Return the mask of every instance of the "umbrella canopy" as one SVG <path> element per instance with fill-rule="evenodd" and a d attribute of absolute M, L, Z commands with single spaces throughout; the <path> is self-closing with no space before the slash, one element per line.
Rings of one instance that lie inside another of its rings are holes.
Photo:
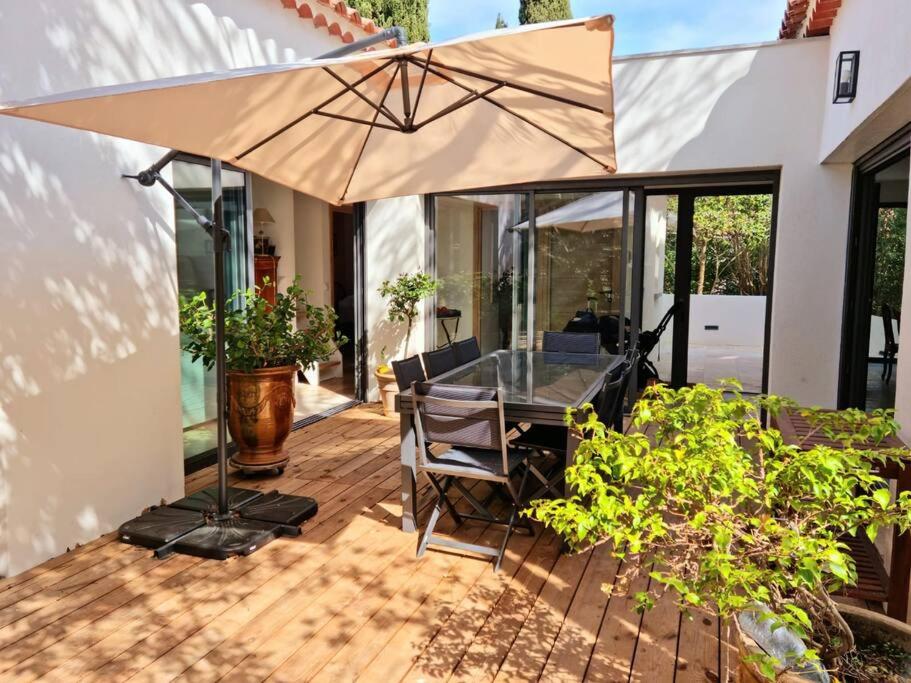
<path fill-rule="evenodd" d="M 615 171 L 611 66 L 613 40 L 612 17 L 604 16 L 490 32 L 434 45 L 418 44 L 334 59 L 318 59 L 91 89 L 2 106 L 0 114 L 44 121 L 135 140 L 225 161 L 307 194 L 336 203 L 553 179 L 597 177 Z"/>
<path fill-rule="evenodd" d="M 619 229 L 623 227 L 623 192 L 600 192 L 591 194 L 537 217 L 535 222 L 537 228 L 556 228 L 581 232 L 592 232 L 610 229 Z M 513 227 L 521 230 L 530 227 L 527 221 Z"/>

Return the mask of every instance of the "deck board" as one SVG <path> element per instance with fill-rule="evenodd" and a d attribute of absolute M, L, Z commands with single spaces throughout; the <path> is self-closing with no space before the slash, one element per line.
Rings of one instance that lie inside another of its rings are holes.
<path fill-rule="evenodd" d="M 175 556 L 159 562 L 148 551 L 120 544 L 111 533 L 0 584 L 0 679 L 19 680 L 168 681 L 355 680 L 389 683 L 402 680 L 519 681 L 719 681 L 719 623 L 712 617 L 682 619 L 668 600 L 643 618 L 631 611 L 629 599 L 602 592 L 620 566 L 605 546 L 577 555 L 561 554 L 559 541 L 548 531 L 513 537 L 501 572 L 495 575 L 486 560 L 430 550 L 420 561 L 413 556 L 418 537 L 400 532 L 398 423 L 369 406 L 353 409 L 293 432 L 287 443 L 291 461 L 281 477 L 232 481 L 248 487 L 314 496 L 320 503 L 319 515 L 305 525 L 302 536 L 277 540 L 252 556 L 220 562 Z M 470 521 L 457 531 L 445 515 L 438 530 L 474 542 L 496 546 L 502 530 Z M 215 484 L 214 467 L 186 477 L 187 492 Z M 422 484 L 417 497 L 422 510 L 433 502 L 430 489 Z"/>

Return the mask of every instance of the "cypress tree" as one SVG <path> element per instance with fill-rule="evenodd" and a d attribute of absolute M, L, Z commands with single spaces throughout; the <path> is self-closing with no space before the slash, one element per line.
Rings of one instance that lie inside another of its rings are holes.
<path fill-rule="evenodd" d="M 504 19 L 501 13 L 498 13 L 496 20 L 495 29 L 501 29 L 509 27 L 507 23 Z"/>
<path fill-rule="evenodd" d="M 348 4 L 363 16 L 372 19 L 379 25 L 385 27 L 396 25 L 403 27 L 406 31 L 409 42 L 429 41 L 428 0 L 347 0 Z"/>
<path fill-rule="evenodd" d="M 520 24 L 527 24 L 545 22 L 572 18 L 572 14 L 569 0 L 520 0 L 519 19 Z"/>

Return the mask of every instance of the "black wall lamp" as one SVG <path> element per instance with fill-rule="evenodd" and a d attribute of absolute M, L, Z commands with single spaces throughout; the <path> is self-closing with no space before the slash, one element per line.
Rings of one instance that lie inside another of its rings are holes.
<path fill-rule="evenodd" d="M 843 51 L 839 53 L 836 64 L 835 86 L 833 99 L 833 103 L 850 103 L 855 99 L 857 92 L 859 61 L 860 51 Z"/>

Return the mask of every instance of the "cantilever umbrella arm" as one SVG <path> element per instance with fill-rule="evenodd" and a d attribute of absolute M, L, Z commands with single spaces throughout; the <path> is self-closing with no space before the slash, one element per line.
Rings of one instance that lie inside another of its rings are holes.
<path fill-rule="evenodd" d="M 226 363 L 224 342 L 225 314 L 224 252 L 230 249 L 229 234 L 225 226 L 221 178 L 222 162 L 218 159 L 211 159 L 212 179 L 213 218 L 209 219 L 198 211 L 174 188 L 162 176 L 160 171 L 178 156 L 178 150 L 171 150 L 148 168 L 133 175 L 124 173 L 123 177 L 135 180 L 144 187 L 151 187 L 158 183 L 180 204 L 213 239 L 215 266 L 215 290 L 214 294 L 216 363 L 217 462 L 218 470 L 217 519 L 226 520 L 231 516 L 227 483 L 227 426 Z M 388 40 L 395 40 L 399 46 L 407 44 L 407 35 L 403 28 L 395 26 L 320 56 L 318 60 L 340 57 Z"/>

